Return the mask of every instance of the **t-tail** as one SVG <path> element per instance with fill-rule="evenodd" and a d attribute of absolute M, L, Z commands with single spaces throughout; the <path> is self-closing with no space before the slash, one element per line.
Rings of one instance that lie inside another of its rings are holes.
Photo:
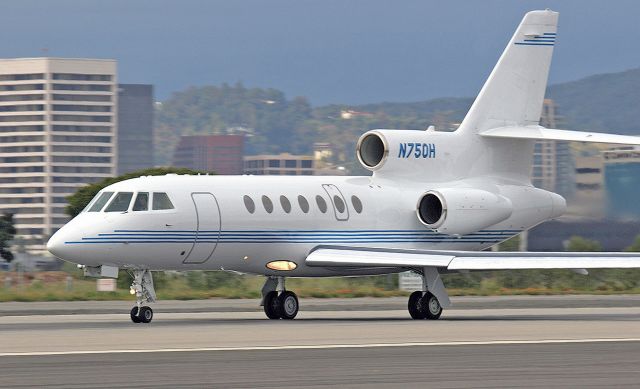
<path fill-rule="evenodd" d="M 463 121 L 455 132 L 378 130 L 369 131 L 360 138 L 357 147 L 357 155 L 363 167 L 374 172 L 374 176 L 395 178 L 402 177 L 431 182 L 455 181 L 481 177 L 490 177 L 526 185 L 530 184 L 530 177 L 533 148 L 536 140 L 551 140 L 640 145 L 640 137 L 605 134 L 544 128 L 539 125 L 553 51 L 557 38 L 558 13 L 548 10 L 539 10 L 527 13 L 510 40 Z"/>
<path fill-rule="evenodd" d="M 478 133 L 485 130 L 499 127 L 537 125 L 540 118 L 557 31 L 558 13 L 548 10 L 532 11 L 526 14 L 501 56 L 458 130 L 463 133 Z"/>

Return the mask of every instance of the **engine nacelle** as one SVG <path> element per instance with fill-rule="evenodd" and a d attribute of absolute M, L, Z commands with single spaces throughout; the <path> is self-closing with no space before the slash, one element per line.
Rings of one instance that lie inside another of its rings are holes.
<path fill-rule="evenodd" d="M 513 211 L 513 205 L 508 198 L 482 189 L 464 188 L 446 188 L 428 191 L 421 196 L 417 205 L 417 216 L 421 223 L 437 232 L 452 235 L 464 235 L 484 229 L 509 218 Z"/>
<path fill-rule="evenodd" d="M 436 151 L 437 143 L 442 141 L 442 137 L 451 137 L 452 133 L 441 133 L 434 131 L 396 130 L 371 130 L 362 135 L 358 141 L 356 149 L 357 158 L 363 167 L 371 171 L 380 172 L 384 165 L 384 171 L 390 171 L 397 175 L 412 175 L 418 170 L 422 171 L 428 166 L 432 166 L 436 161 Z"/>

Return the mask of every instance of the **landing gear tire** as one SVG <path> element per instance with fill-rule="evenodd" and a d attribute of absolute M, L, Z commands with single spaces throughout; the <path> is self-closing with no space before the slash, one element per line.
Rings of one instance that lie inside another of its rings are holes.
<path fill-rule="evenodd" d="M 150 307 L 146 306 L 144 306 L 139 309 L 139 311 L 138 315 L 140 322 L 145 323 L 149 323 L 152 321 L 153 317 L 153 311 Z"/>
<path fill-rule="evenodd" d="M 131 311 L 130 314 L 131 319 L 133 323 L 141 323 L 140 317 L 138 315 L 138 310 L 139 310 L 137 306 L 134 306 Z"/>
<path fill-rule="evenodd" d="M 269 319 L 275 320 L 280 318 L 279 310 L 278 297 L 278 293 L 275 291 L 271 291 L 265 296 L 264 301 L 264 311 L 266 315 Z"/>
<path fill-rule="evenodd" d="M 408 302 L 408 310 L 412 319 L 425 319 L 425 315 L 423 311 L 422 298 L 424 294 L 420 291 L 414 291 L 410 296 Z"/>
<path fill-rule="evenodd" d="M 443 311 L 443 309 L 440 304 L 436 296 L 429 292 L 427 292 L 420 300 L 424 317 L 425 318 L 430 320 L 434 320 L 439 319 Z"/>
<path fill-rule="evenodd" d="M 296 294 L 290 291 L 285 291 L 277 298 L 278 308 L 280 318 L 287 320 L 294 319 L 298 312 L 299 308 L 298 298 L 297 298 Z"/>

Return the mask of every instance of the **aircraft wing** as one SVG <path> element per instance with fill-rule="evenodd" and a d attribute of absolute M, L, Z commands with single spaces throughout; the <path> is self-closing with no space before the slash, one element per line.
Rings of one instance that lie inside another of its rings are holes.
<path fill-rule="evenodd" d="M 640 268 L 640 253 L 616 252 L 495 252 L 416 250 L 388 249 L 384 248 L 364 248 L 333 246 L 319 246 L 306 257 L 306 264 L 310 266 L 329 267 L 435 267 L 451 270 L 503 270 L 526 269 L 578 269 L 601 268 Z"/>
<path fill-rule="evenodd" d="M 484 137 L 495 138 L 525 139 L 544 140 L 553 140 L 598 143 L 636 145 L 640 145 L 640 136 L 630 136 L 600 133 L 551 129 L 540 126 L 514 126 L 512 127 L 499 127 L 483 131 L 479 134 Z"/>

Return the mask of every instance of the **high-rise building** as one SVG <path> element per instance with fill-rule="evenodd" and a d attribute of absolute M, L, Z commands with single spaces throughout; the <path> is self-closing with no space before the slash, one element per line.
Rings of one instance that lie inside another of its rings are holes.
<path fill-rule="evenodd" d="M 177 167 L 182 167 L 196 170 L 207 171 L 211 171 L 221 175 L 238 175 L 243 173 L 244 135 L 204 135 L 182 136 L 179 143 L 174 152 L 173 165 Z"/>
<path fill-rule="evenodd" d="M 49 236 L 69 220 L 65 212 L 66 201 L 65 197 L 75 192 L 79 187 L 114 175 L 116 168 L 116 128 L 117 94 L 116 61 L 109 60 L 44 58 L 0 59 L 0 213 L 14 213 L 18 238 L 28 251 L 44 250 L 44 245 Z"/>
<path fill-rule="evenodd" d="M 244 159 L 245 173 L 255 175 L 314 175 L 314 156 L 308 155 L 293 155 L 286 153 L 282 153 L 278 155 L 264 155 L 246 156 Z"/>
<path fill-rule="evenodd" d="M 120 175 L 147 168 L 153 167 L 153 119 L 154 115 L 153 86 L 142 84 L 118 84 L 118 90 L 117 129 L 118 133 L 117 140 L 117 174 Z"/>
<path fill-rule="evenodd" d="M 532 168 L 532 182 L 534 186 L 547 190 L 553 191 L 569 198 L 573 195 L 575 186 L 574 181 L 574 165 L 572 153 L 568 142 L 548 140 L 542 140 L 535 143 Z M 555 104 L 552 99 L 545 99 L 543 105 L 540 123 L 543 126 L 549 128 L 558 128 L 558 117 Z"/>

